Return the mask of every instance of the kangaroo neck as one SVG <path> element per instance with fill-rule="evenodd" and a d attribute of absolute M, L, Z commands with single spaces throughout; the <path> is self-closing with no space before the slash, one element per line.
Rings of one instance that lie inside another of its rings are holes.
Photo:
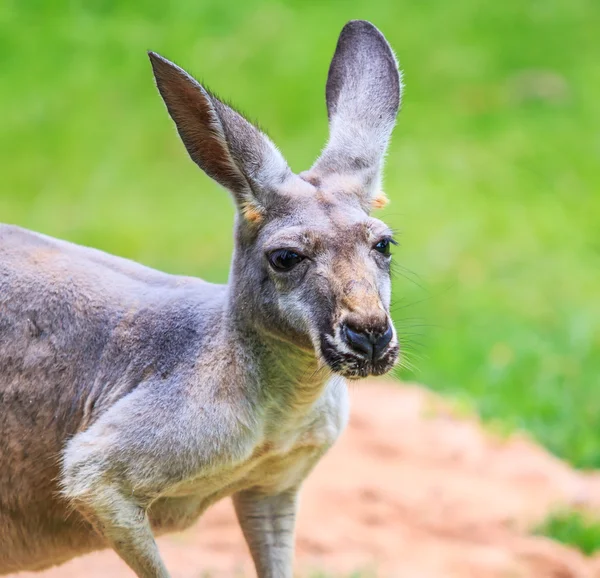
<path fill-rule="evenodd" d="M 247 376 L 253 383 L 262 404 L 278 413 L 290 412 L 300 414 L 309 411 L 322 394 L 327 381 L 331 376 L 331 372 L 317 357 L 313 349 L 303 344 L 299 345 L 268 331 L 250 315 L 253 309 L 251 297 L 246 301 L 242 292 L 230 285 L 228 307 L 225 312 L 225 326 L 233 347 L 243 359 L 243 365 L 252 374 Z"/>

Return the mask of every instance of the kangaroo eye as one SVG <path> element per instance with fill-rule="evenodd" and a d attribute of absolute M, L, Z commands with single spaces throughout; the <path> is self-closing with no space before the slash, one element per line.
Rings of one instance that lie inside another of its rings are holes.
<path fill-rule="evenodd" d="M 384 255 L 389 256 L 391 253 L 391 243 L 390 239 L 382 239 L 375 245 L 374 249 Z"/>
<path fill-rule="evenodd" d="M 268 259 L 271 266 L 278 271 L 288 271 L 295 267 L 299 263 L 304 260 L 304 257 L 293 251 L 285 249 L 280 249 L 274 251 L 269 254 Z"/>

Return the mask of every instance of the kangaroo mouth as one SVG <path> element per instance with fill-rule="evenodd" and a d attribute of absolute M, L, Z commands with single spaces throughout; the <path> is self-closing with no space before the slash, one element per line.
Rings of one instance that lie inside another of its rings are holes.
<path fill-rule="evenodd" d="M 380 376 L 385 374 L 391 370 L 398 361 L 400 348 L 397 343 L 391 345 L 376 359 L 369 358 L 358 354 L 338 344 L 332 335 L 327 334 L 321 337 L 321 353 L 324 360 L 332 371 L 348 379 L 360 379 L 372 376 Z"/>

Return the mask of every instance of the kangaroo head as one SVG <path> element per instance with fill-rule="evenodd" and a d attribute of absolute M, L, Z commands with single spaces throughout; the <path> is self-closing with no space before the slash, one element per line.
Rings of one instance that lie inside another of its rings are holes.
<path fill-rule="evenodd" d="M 352 379 L 387 372 L 397 361 L 399 346 L 390 317 L 390 249 L 394 241 L 389 227 L 369 213 L 386 202 L 380 187 L 383 159 L 398 111 L 401 88 L 397 62 L 384 36 L 369 22 L 352 20 L 343 28 L 328 74 L 326 97 L 330 129 L 329 142 L 312 168 L 296 176 L 269 138 L 178 67 L 154 53 L 149 53 L 159 91 L 192 159 L 211 177 L 231 192 L 237 206 L 236 239 L 230 290 L 238 317 L 263 332 L 314 353 L 334 371 Z"/>

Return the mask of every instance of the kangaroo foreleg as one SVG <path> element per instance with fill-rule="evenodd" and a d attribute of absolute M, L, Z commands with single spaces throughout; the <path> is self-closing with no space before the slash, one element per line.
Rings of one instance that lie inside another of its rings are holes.
<path fill-rule="evenodd" d="M 95 488 L 82 500 L 76 500 L 82 504 L 78 507 L 85 516 L 116 552 L 140 578 L 169 578 L 169 574 L 161 559 L 149 522 L 146 510 L 130 497 L 124 495 L 116 486 L 104 485 Z"/>

